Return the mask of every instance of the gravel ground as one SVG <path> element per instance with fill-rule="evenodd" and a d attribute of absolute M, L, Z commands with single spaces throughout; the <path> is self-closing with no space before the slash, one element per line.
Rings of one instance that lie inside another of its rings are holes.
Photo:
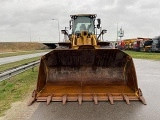
<path fill-rule="evenodd" d="M 27 106 L 27 104 L 31 95 L 27 95 L 29 96 L 23 101 L 19 101 L 12 104 L 10 109 L 5 112 L 5 116 L 0 117 L 0 120 L 28 120 L 31 116 L 33 113 L 37 108 L 39 104 L 40 103 L 36 103 L 31 106 Z"/>

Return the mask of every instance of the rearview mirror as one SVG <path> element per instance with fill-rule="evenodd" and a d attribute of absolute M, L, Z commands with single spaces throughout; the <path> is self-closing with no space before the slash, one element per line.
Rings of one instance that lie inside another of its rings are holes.
<path fill-rule="evenodd" d="M 102 19 L 97 19 L 98 24 L 97 25 L 98 30 L 100 28 L 101 20 Z"/>
<path fill-rule="evenodd" d="M 69 27 L 71 30 L 72 26 L 72 20 L 70 20 L 69 23 Z"/>
<path fill-rule="evenodd" d="M 67 35 L 68 34 L 66 30 L 61 30 L 61 33 L 65 35 Z"/>
<path fill-rule="evenodd" d="M 102 34 L 108 33 L 106 32 L 108 31 L 104 29 L 103 31 L 102 29 Z"/>

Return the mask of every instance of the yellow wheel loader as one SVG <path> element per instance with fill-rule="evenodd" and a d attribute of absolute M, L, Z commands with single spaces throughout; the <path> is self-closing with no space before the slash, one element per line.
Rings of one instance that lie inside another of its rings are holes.
<path fill-rule="evenodd" d="M 101 101 L 108 101 L 112 104 L 114 104 L 114 101 L 125 101 L 128 105 L 133 100 L 138 100 L 145 104 L 146 103 L 141 91 L 138 87 L 136 74 L 134 64 L 132 58 L 121 50 L 109 48 L 109 43 L 100 40 L 101 36 L 107 31 L 101 29 L 101 20 L 96 18 L 96 14 L 80 14 L 78 15 L 71 15 L 70 25 L 71 33 L 70 35 L 66 30 L 62 30 L 62 33 L 68 36 L 70 42 L 63 42 L 59 43 L 59 47 L 48 53 L 42 57 L 40 63 L 38 76 L 37 87 L 32 94 L 32 98 L 28 105 L 30 105 L 36 101 L 45 101 L 48 105 L 52 101 L 60 101 L 64 104 L 70 101 L 76 101 L 80 104 L 86 101 L 91 101 L 97 104 Z M 97 33 L 97 29 L 101 30 L 98 35 Z"/>

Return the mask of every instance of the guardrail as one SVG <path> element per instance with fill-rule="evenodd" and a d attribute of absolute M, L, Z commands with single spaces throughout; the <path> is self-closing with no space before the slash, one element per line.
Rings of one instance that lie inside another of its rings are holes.
<path fill-rule="evenodd" d="M 20 66 L 6 71 L 0 73 L 0 82 L 11 77 L 23 72 L 29 69 L 33 68 L 38 65 L 40 61 L 33 61 L 35 62 L 31 62 L 27 64 L 23 65 Z"/>

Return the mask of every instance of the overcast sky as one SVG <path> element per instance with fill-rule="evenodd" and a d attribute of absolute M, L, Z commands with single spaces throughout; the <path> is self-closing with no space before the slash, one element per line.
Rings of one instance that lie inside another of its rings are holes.
<path fill-rule="evenodd" d="M 59 19 L 60 30 L 65 28 L 69 26 L 70 14 L 84 14 L 88 13 L 97 14 L 97 18 L 101 18 L 102 27 L 108 30 L 106 34 L 103 39 L 112 41 L 117 39 L 117 22 L 118 24 L 118 28 L 122 27 L 125 33 L 123 39 L 133 38 L 140 37 L 154 37 L 160 35 L 160 0 L 0 0 L 0 42 L 9 41 L 38 41 L 42 42 L 44 41 L 48 42 L 52 41 L 56 42 L 59 38 L 58 33 L 58 21 L 53 19 Z M 61 35 L 61 41 L 63 41 L 63 35 Z"/>

